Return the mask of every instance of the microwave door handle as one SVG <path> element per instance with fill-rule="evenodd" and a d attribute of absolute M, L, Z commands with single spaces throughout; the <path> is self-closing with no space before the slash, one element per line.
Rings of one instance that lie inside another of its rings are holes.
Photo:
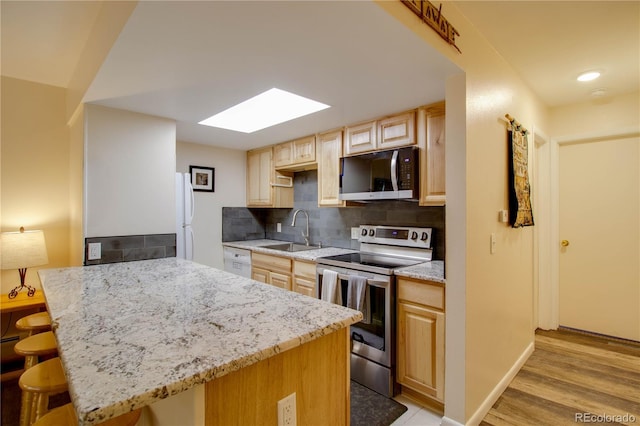
<path fill-rule="evenodd" d="M 398 150 L 394 150 L 393 153 L 391 161 L 391 174 L 393 191 L 398 193 L 398 173 L 397 166 Z"/>

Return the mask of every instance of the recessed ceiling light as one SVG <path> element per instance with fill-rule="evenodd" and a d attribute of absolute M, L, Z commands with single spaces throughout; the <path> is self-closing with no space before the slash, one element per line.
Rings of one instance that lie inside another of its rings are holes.
<path fill-rule="evenodd" d="M 584 82 L 591 81 L 596 79 L 600 76 L 600 72 L 594 71 L 590 71 L 582 74 L 577 77 L 577 81 Z"/>
<path fill-rule="evenodd" d="M 251 133 L 262 129 L 307 115 L 330 107 L 331 106 L 291 93 L 277 88 L 273 88 L 241 103 L 199 122 L 199 124 L 231 130 L 247 133 Z"/>

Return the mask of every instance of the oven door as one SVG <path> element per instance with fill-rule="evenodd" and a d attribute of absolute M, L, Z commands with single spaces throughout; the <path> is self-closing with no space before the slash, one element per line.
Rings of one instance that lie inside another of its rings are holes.
<path fill-rule="evenodd" d="M 367 302 L 368 313 L 363 321 L 351 325 L 350 332 L 352 347 L 352 352 L 386 367 L 391 367 L 393 346 L 392 331 L 394 314 L 393 285 L 393 276 L 375 274 L 330 266 L 318 265 L 316 269 L 317 273 L 316 282 L 316 297 L 320 298 L 322 291 L 322 279 L 324 270 L 329 269 L 338 273 L 338 278 L 342 295 L 342 305 L 346 307 L 349 277 L 351 275 L 364 276 L 367 280 L 366 292 L 368 297 Z"/>

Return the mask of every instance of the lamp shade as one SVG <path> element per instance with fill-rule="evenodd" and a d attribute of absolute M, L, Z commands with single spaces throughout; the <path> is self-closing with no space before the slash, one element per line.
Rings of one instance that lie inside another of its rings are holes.
<path fill-rule="evenodd" d="M 33 230 L 35 231 L 12 232 L 1 233 L 2 253 L 1 269 L 17 269 L 43 265 L 48 263 L 48 258 L 43 230 Z"/>

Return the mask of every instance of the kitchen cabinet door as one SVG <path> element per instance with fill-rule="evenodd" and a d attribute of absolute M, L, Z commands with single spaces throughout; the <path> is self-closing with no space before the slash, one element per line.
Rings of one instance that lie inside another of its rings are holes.
<path fill-rule="evenodd" d="M 273 147 L 269 146 L 270 147 L 247 151 L 247 207 L 272 207 L 293 208 L 293 184 L 292 186 L 293 173 L 280 172 L 275 170 L 273 162 Z"/>
<path fill-rule="evenodd" d="M 271 206 L 273 202 L 271 193 L 272 155 L 272 147 L 267 148 L 247 151 L 247 206 Z"/>
<path fill-rule="evenodd" d="M 384 150 L 416 144 L 415 129 L 415 110 L 378 120 L 378 138 L 377 149 Z"/>
<path fill-rule="evenodd" d="M 344 202 L 339 199 L 340 183 L 340 158 L 342 155 L 342 142 L 343 140 L 342 131 L 335 131 L 317 135 L 316 141 L 318 165 L 318 203 L 319 207 L 324 207 L 328 206 L 335 207 L 340 207 L 344 206 Z"/>
<path fill-rule="evenodd" d="M 251 277 L 252 279 L 261 282 L 265 283 L 269 283 L 269 271 L 264 269 L 253 267 L 252 266 Z"/>
<path fill-rule="evenodd" d="M 419 145 L 421 150 L 420 167 L 420 198 L 419 205 L 426 206 L 432 205 L 441 206 L 446 204 L 445 165 L 445 107 L 444 103 L 440 103 L 418 109 L 418 133 Z"/>
<path fill-rule="evenodd" d="M 443 402 L 444 394 L 444 361 L 445 337 L 444 290 L 443 285 L 426 281 L 398 278 L 397 287 L 397 382 L 423 396 L 434 399 L 439 402 Z"/>
<path fill-rule="evenodd" d="M 294 161 L 293 154 L 293 142 L 286 142 L 273 146 L 274 162 L 275 168 L 291 165 Z"/>
<path fill-rule="evenodd" d="M 316 297 L 315 293 L 316 275 L 316 262 L 308 262 L 300 260 L 294 260 L 293 273 L 293 291 L 312 297 Z"/>
<path fill-rule="evenodd" d="M 291 275 L 289 274 L 278 273 L 273 271 L 269 273 L 269 284 L 284 289 L 291 290 Z"/>
<path fill-rule="evenodd" d="M 355 154 L 372 151 L 376 149 L 378 145 L 377 140 L 377 121 L 371 121 L 369 122 L 363 123 L 346 127 L 344 137 L 344 148 L 345 156 L 349 156 Z"/>
<path fill-rule="evenodd" d="M 314 135 L 308 137 L 299 139 L 292 142 L 293 152 L 293 164 L 299 164 L 312 163 L 316 161 L 316 149 L 315 145 L 316 139 Z"/>

